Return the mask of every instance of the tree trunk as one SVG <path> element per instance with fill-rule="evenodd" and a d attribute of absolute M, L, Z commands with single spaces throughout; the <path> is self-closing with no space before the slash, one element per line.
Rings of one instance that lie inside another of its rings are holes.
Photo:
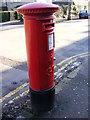
<path fill-rule="evenodd" d="M 68 7 L 68 20 L 71 20 L 71 9 L 72 1 L 70 0 L 68 2 L 69 9 Z"/>

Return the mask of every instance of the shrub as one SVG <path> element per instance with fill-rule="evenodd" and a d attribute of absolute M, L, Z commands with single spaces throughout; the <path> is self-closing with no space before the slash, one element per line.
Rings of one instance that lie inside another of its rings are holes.
<path fill-rule="evenodd" d="M 17 16 L 17 11 L 14 11 L 14 19 L 17 20 L 18 14 Z"/>
<path fill-rule="evenodd" d="M 9 11 L 10 13 L 10 18 L 11 22 L 13 20 L 15 20 L 14 13 L 14 11 Z"/>
<path fill-rule="evenodd" d="M 64 13 L 63 7 L 61 6 L 59 6 L 59 9 L 55 14 L 56 17 L 63 17 Z"/>
<path fill-rule="evenodd" d="M 18 20 L 23 21 L 22 15 L 18 13 L 16 12 L 18 11 L 14 11 L 14 16 L 15 20 Z"/>
<path fill-rule="evenodd" d="M 23 22 L 23 16 L 20 14 L 18 14 L 18 20 L 21 20 L 19 21 Z"/>
<path fill-rule="evenodd" d="M 75 11 L 77 10 L 75 4 L 73 7 L 74 12 Z"/>
<path fill-rule="evenodd" d="M 1 22 L 11 21 L 10 20 L 10 12 L 0 12 L 0 16 L 2 17 L 2 21 L 0 21 Z"/>
<path fill-rule="evenodd" d="M 67 15 L 68 6 L 62 5 L 63 11 L 65 16 L 66 15 Z"/>

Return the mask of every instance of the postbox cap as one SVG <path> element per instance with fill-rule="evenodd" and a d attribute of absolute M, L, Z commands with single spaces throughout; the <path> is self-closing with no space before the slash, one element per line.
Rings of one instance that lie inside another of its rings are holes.
<path fill-rule="evenodd" d="M 37 14 L 51 14 L 55 12 L 59 9 L 58 5 L 53 4 L 49 3 L 39 3 L 35 2 L 33 3 L 29 3 L 19 7 L 18 9 L 17 7 L 18 12 L 24 15 L 28 15 Z"/>

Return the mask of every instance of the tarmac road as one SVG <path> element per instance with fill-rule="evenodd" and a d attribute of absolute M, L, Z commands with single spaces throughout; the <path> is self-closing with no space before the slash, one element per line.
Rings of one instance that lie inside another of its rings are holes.
<path fill-rule="evenodd" d="M 55 76 L 56 80 L 60 80 L 56 87 L 56 97 L 55 108 L 51 111 L 39 117 L 51 117 L 58 118 L 56 117 L 63 118 L 87 118 L 88 116 L 88 69 L 87 65 L 88 61 L 87 57 L 88 55 L 88 20 L 84 19 L 81 20 L 76 20 L 68 21 L 60 23 L 57 23 L 55 27 L 55 55 L 56 59 L 55 64 Z M 1 41 L 0 47 L 2 48 L 2 52 L 0 56 L 0 75 L 2 71 L 2 82 L 1 79 L 2 85 L 2 95 L 0 95 L 0 102 L 1 102 L 4 109 L 4 110 L 8 108 L 8 102 L 13 101 L 11 100 L 16 100 L 15 97 L 19 100 L 20 97 L 16 97 L 24 92 L 25 95 L 29 94 L 28 93 L 28 77 L 27 64 L 26 59 L 27 61 L 26 54 L 25 41 L 24 28 L 22 24 L 22 27 L 16 27 L 13 29 L 9 29 L 2 32 L 0 30 L 0 34 L 2 34 L 2 42 L 0 38 L 0 43 Z M 76 71 L 73 70 L 63 78 L 65 82 L 61 82 L 61 78 L 57 78 L 60 77 L 59 73 L 64 73 L 66 68 L 67 67 L 71 65 L 73 63 L 77 64 L 81 63 L 78 67 L 79 70 L 75 69 Z M 84 54 L 84 56 L 80 58 L 80 54 Z M 63 90 L 60 89 L 61 87 L 60 88 L 61 84 Z M 23 113 L 20 114 L 25 117 Z M 28 117 L 32 116 L 31 113 Z M 76 57 L 72 57 L 75 56 L 76 54 Z M 27 111 L 24 112 L 28 113 Z M 71 72 L 75 71 L 74 72 L 74 73 Z M 62 61 L 65 60 L 67 61 Z M 24 98 L 23 101 L 24 103 Z"/>
<path fill-rule="evenodd" d="M 88 108 L 89 110 L 88 104 L 89 100 L 88 102 L 88 65 L 87 58 L 82 64 L 82 65 L 78 67 L 79 68 L 75 70 L 69 74 L 69 75 L 59 82 L 59 83 L 56 87 L 56 94 L 55 101 L 55 105 L 51 112 L 49 112 L 39 117 L 45 118 L 43 117 L 47 118 L 45 117 L 52 118 L 88 118 Z"/>

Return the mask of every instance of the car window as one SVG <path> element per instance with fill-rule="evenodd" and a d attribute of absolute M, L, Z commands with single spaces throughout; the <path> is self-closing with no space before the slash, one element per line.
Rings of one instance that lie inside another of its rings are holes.
<path fill-rule="evenodd" d="M 86 10 L 81 10 L 80 13 L 86 13 Z"/>

